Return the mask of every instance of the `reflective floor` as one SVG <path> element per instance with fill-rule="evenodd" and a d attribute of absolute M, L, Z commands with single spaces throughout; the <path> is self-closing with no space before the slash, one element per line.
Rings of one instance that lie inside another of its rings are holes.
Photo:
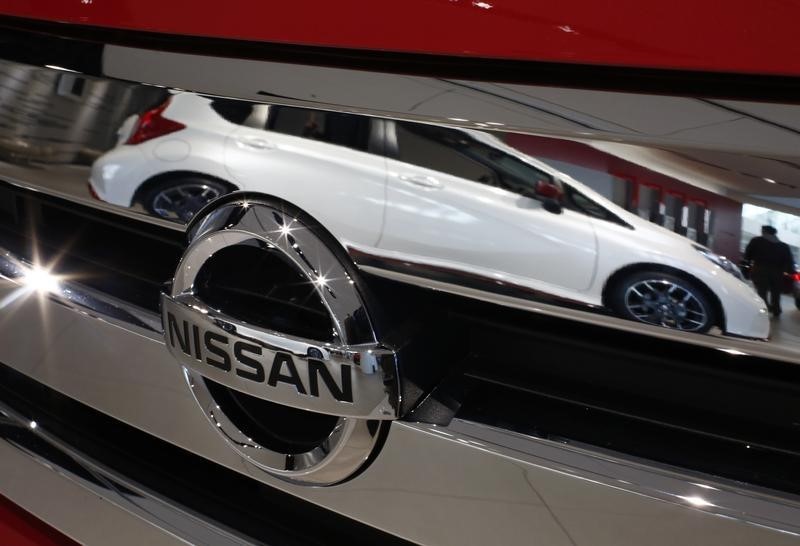
<path fill-rule="evenodd" d="M 789 295 L 782 295 L 782 313 L 780 317 L 771 319 L 771 330 L 770 343 L 781 345 L 788 347 L 795 347 L 800 345 L 800 310 L 797 309 L 794 297 Z"/>
<path fill-rule="evenodd" d="M 65 165 L 33 164 L 21 165 L 0 161 L 0 170 L 7 175 L 7 179 L 23 181 L 32 185 L 81 200 L 91 200 L 88 182 L 90 167 L 82 165 Z"/>

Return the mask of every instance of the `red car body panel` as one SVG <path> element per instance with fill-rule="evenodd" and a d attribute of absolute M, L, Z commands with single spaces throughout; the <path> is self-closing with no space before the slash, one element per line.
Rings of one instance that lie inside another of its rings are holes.
<path fill-rule="evenodd" d="M 34 516 L 19 507 L 4 497 L 0 496 L 0 544 L 16 546 L 77 546 L 77 543 L 68 538 Z"/>
<path fill-rule="evenodd" d="M 800 15 L 800 3 L 775 0 L 759 3 L 681 0 L 653 3 L 636 0 L 620 0 L 611 4 L 581 0 L 563 0 L 556 2 L 531 2 L 527 0 L 408 0 L 401 2 L 366 2 L 357 0 L 255 3 L 244 0 L 187 3 L 156 0 L 8 0 L 0 9 L 0 14 L 58 22 L 187 35 L 321 46 L 494 58 L 727 72 L 800 75 L 800 43 L 796 38 L 796 28 Z"/>

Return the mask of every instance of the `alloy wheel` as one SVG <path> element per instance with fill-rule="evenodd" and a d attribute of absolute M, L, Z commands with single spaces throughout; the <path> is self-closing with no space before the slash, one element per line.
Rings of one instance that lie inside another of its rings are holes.
<path fill-rule="evenodd" d="M 222 194 L 217 188 L 198 182 L 187 182 L 165 188 L 154 196 L 152 202 L 152 209 L 158 215 L 164 218 L 186 222 L 190 220 L 203 206 Z"/>
<path fill-rule="evenodd" d="M 639 281 L 628 287 L 625 293 L 624 302 L 629 313 L 638 320 L 647 323 L 684 331 L 698 331 L 706 327 L 709 319 L 708 311 L 700 297 L 693 292 L 690 288 L 667 279 L 652 278 Z"/>

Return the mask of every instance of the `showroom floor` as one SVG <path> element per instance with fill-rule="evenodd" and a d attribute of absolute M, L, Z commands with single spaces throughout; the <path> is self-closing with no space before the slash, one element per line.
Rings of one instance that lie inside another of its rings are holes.
<path fill-rule="evenodd" d="M 780 318 L 774 318 L 771 322 L 771 333 L 770 342 L 783 345 L 789 345 L 793 347 L 800 347 L 800 310 L 796 309 L 794 298 L 785 294 L 782 298 L 782 306 L 783 312 Z"/>

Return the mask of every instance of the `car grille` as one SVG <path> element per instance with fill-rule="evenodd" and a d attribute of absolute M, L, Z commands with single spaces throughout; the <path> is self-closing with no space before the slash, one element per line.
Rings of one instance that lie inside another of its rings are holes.
<path fill-rule="evenodd" d="M 793 493 L 800 493 L 800 444 L 795 433 L 800 419 L 795 401 L 800 397 L 800 369 L 793 365 L 751 357 L 733 356 L 715 349 L 698 347 L 688 352 L 682 344 L 527 313 L 366 275 L 370 288 L 392 311 L 393 335 L 417 338 L 415 352 L 441 355 L 439 369 L 409 369 L 410 395 L 423 401 L 408 411 L 407 420 L 445 425 L 455 417 L 504 428 L 537 437 L 597 447 Z M 169 281 L 184 245 L 181 231 L 143 223 L 6 185 L 0 189 L 5 204 L 16 212 L 3 218 L 0 245 L 27 259 L 53 263 L 58 274 L 155 314 L 160 290 Z M 281 303 L 279 294 L 261 305 Z"/>

